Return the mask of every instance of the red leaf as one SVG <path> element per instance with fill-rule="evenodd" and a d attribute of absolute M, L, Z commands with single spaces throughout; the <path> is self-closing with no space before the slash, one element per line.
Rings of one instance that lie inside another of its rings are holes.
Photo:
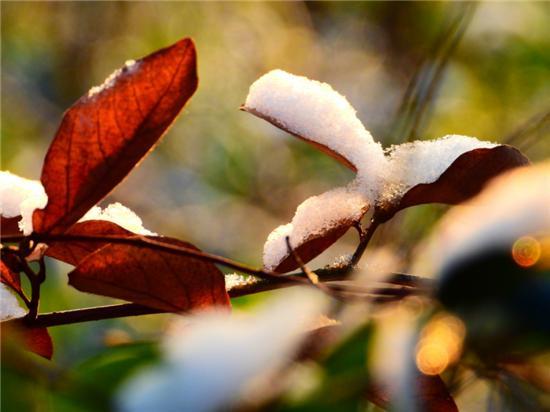
<path fill-rule="evenodd" d="M 17 292 L 21 292 L 21 288 L 19 264 L 15 256 L 7 253 L 2 253 L 1 257 L 0 266 L 0 281 L 8 286 Z"/>
<path fill-rule="evenodd" d="M 48 256 L 75 266 L 89 255 L 93 253 L 108 244 L 108 242 L 83 242 L 74 241 L 70 242 L 51 242 L 45 253 Z M 93 235 L 97 236 L 108 235 L 115 235 L 127 237 L 136 236 L 133 233 L 126 230 L 112 222 L 100 220 L 92 220 L 90 221 L 80 222 L 72 226 L 65 233 L 68 235 Z"/>
<path fill-rule="evenodd" d="M 312 145 L 326 154 L 332 157 L 353 171 L 357 173 L 357 168 L 347 159 L 327 146 L 323 145 L 319 143 L 307 136 L 303 136 L 290 129 L 282 122 L 277 119 L 251 108 L 247 108 L 246 106 L 241 106 L 241 110 L 252 114 L 272 124 L 282 130 Z"/>
<path fill-rule="evenodd" d="M 408 207 L 422 204 L 431 203 L 458 204 L 476 195 L 490 179 L 510 169 L 529 164 L 529 160 L 516 148 L 506 145 L 500 145 L 495 147 L 475 149 L 464 153 L 455 160 L 435 182 L 426 184 L 419 184 L 408 190 L 398 203 L 390 205 L 384 205 L 377 210 L 377 215 L 381 221 L 386 221 L 393 217 L 397 212 Z"/>
<path fill-rule="evenodd" d="M 73 224 L 111 191 L 154 146 L 195 91 L 197 86 L 195 46 L 190 39 L 185 39 L 122 68 L 116 77 L 108 79 L 102 89 L 82 97 L 67 111 L 46 156 L 41 179 L 49 199 L 46 209 L 35 211 L 33 218 L 33 227 L 36 232 L 62 232 Z"/>
<path fill-rule="evenodd" d="M 16 320 L 1 324 L 1 329 L 2 345 L 7 344 L 14 348 L 23 348 L 39 355 L 47 359 L 51 359 L 53 355 L 53 343 L 48 331 L 46 328 L 31 328 L 25 325 L 22 320 Z"/>
<path fill-rule="evenodd" d="M 22 235 L 22 231 L 19 228 L 18 224 L 21 219 L 21 216 L 19 216 L 8 218 L 1 216 L 0 227 L 2 236 L 18 235 Z"/>
<path fill-rule="evenodd" d="M 186 256 L 182 256 L 168 251 L 158 251 L 146 246 L 140 246 L 121 244 L 109 244 L 86 258 L 69 275 L 69 284 L 82 291 L 126 300 L 147 306 L 173 312 L 179 312 L 216 305 L 229 306 L 229 298 L 225 289 L 224 276 L 214 264 Z M 189 243 L 162 237 L 155 237 L 156 241 L 196 250 L 199 250 Z"/>
<path fill-rule="evenodd" d="M 23 342 L 25 346 L 28 350 L 37 354 L 47 359 L 51 359 L 53 355 L 53 343 L 48 331 L 46 328 L 23 328 L 22 331 Z"/>
<path fill-rule="evenodd" d="M 341 225 L 323 233 L 318 233 L 314 234 L 307 240 L 301 244 L 294 247 L 294 251 L 305 264 L 319 255 L 333 244 L 346 233 L 349 228 L 355 223 L 347 221 L 341 223 Z M 273 272 L 280 273 L 286 273 L 298 268 L 300 266 L 292 254 L 287 254 L 273 270 Z"/>

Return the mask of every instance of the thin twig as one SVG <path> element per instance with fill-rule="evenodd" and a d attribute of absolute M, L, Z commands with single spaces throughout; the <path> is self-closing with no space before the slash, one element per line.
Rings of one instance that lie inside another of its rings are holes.
<path fill-rule="evenodd" d="M 352 257 L 351 261 L 351 265 L 353 266 L 357 265 L 368 245 L 374 233 L 379 225 L 379 222 L 375 214 L 372 218 L 369 227 L 361 232 L 360 238 L 360 242 L 357 248 Z"/>

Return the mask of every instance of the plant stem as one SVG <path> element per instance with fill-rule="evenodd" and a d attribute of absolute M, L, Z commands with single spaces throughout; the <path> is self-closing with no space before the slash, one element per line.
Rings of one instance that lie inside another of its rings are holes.
<path fill-rule="evenodd" d="M 369 227 L 365 231 L 360 231 L 360 242 L 357 248 L 352 257 L 351 261 L 351 265 L 353 266 L 357 265 L 368 245 L 373 235 L 380 223 L 375 213 L 372 218 Z"/>
<path fill-rule="evenodd" d="M 48 327 L 117 318 L 151 314 L 168 313 L 162 310 L 147 307 L 133 303 L 118 304 L 40 314 L 33 320 L 26 320 L 26 325 L 30 327 Z M 424 294 L 430 281 L 424 278 L 406 274 L 396 273 L 389 279 L 388 283 L 407 287 L 392 288 L 386 287 L 372 289 L 368 288 L 354 291 L 348 290 L 351 299 L 358 298 L 367 298 L 376 303 L 380 303 L 397 300 L 412 294 Z M 257 281 L 236 286 L 230 289 L 228 293 L 231 298 L 235 298 L 263 292 L 297 285 L 297 283 L 284 277 L 276 279 L 261 279 Z M 315 272 L 322 282 L 346 280 L 351 272 L 351 266 L 342 266 L 333 268 L 320 269 Z M 346 287 L 334 285 L 334 289 L 346 291 Z M 7 321 L 7 323 L 18 322 L 19 319 Z M 300 276 L 299 273 L 292 276 Z M 359 292 L 363 295 L 358 296 Z"/>

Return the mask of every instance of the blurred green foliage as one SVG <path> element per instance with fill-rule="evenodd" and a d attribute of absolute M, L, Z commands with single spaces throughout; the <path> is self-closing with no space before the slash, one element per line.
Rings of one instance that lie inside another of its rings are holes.
<path fill-rule="evenodd" d="M 463 134 L 516 145 L 535 161 L 550 156 L 550 3 L 538 2 L 473 4 L 444 2 L 283 2 L 273 3 L 201 2 L 1 2 L 1 168 L 32 179 L 39 177 L 43 157 L 66 108 L 128 59 L 140 57 L 189 35 L 197 42 L 200 80 L 199 90 L 153 155 L 141 164 L 106 202 L 119 200 L 137 212 L 150 230 L 190 241 L 211 252 L 260 265 L 263 240 L 273 228 L 290 220 L 297 205 L 309 196 L 350 180 L 352 174 L 328 157 L 262 121 L 238 110 L 252 82 L 266 71 L 278 68 L 327 82 L 350 99 L 367 128 L 386 146 L 414 137 L 428 139 L 450 134 Z M 52 328 L 56 349 L 54 361 L 57 368 L 69 369 L 91 356 L 109 357 L 118 348 L 103 352 L 108 343 L 158 338 L 170 316 L 157 315 L 130 319 Z M 32 379 L 8 368 L 3 371 L 2 397 L 9 410 L 84 410 L 82 405 L 73 409 L 46 389 L 56 380 Z M 401 213 L 381 229 L 373 241 L 394 246 L 405 259 L 445 209 L 439 206 L 425 206 Z M 47 311 L 105 303 L 111 300 L 77 293 L 66 286 L 67 267 L 51 263 L 41 309 Z M 316 261 L 321 264 L 352 250 L 355 237 L 351 234 Z M 12 395 L 15 387 L 5 382 L 17 382 L 36 395 L 23 399 Z M 98 369 L 91 376 L 107 380 Z"/>

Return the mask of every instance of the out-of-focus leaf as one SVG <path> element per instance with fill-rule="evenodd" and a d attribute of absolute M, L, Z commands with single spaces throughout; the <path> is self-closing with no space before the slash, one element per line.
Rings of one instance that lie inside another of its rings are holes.
<path fill-rule="evenodd" d="M 390 219 L 400 210 L 413 206 L 430 203 L 458 204 L 476 195 L 490 179 L 510 169 L 529 164 L 529 160 L 516 148 L 506 145 L 500 145 L 492 148 L 478 148 L 462 154 L 445 170 L 437 180 L 431 183 L 417 185 L 408 190 L 396 203 L 379 206 L 377 212 L 378 220 L 385 221 Z"/>
<path fill-rule="evenodd" d="M 140 342 L 104 348 L 100 353 L 88 359 L 81 364 L 74 367 L 71 372 L 70 379 L 67 384 L 60 388 L 61 395 L 77 402 L 81 402 L 92 407 L 93 410 L 111 410 L 113 398 L 122 383 L 137 370 L 153 363 L 160 358 L 156 344 L 145 342 Z"/>
<path fill-rule="evenodd" d="M 51 242 L 45 253 L 48 256 L 75 266 L 89 255 L 94 252 L 105 246 L 108 242 L 73 241 L 71 242 Z M 79 222 L 68 229 L 66 235 L 86 235 L 91 236 L 114 235 L 126 237 L 136 236 L 133 233 L 126 230 L 114 223 L 108 221 L 98 220 L 90 220 L 92 221 Z"/>
<path fill-rule="evenodd" d="M 2 344 L 4 345 L 4 341 L 8 340 L 10 345 L 14 342 L 21 343 L 23 348 L 29 351 L 37 354 L 47 359 L 51 359 L 53 355 L 53 343 L 48 331 L 46 328 L 31 328 L 27 326 L 22 322 L 18 320 L 19 321 L 10 321 L 9 324 L 2 324 Z"/>
<path fill-rule="evenodd" d="M 139 162 L 156 144 L 197 88 L 196 57 L 194 43 L 189 39 L 184 39 L 171 46 L 160 50 L 136 62 L 128 63 L 98 88 L 93 89 L 79 100 L 67 111 L 45 158 L 41 180 L 49 199 L 46 209 L 35 211 L 33 218 L 34 232 L 62 232 L 73 224 L 112 190 Z"/>
<path fill-rule="evenodd" d="M 226 291 L 223 273 L 214 264 L 190 257 L 178 255 L 168 251 L 153 250 L 148 246 L 120 244 L 108 244 L 83 260 L 69 275 L 69 284 L 82 291 L 122 299 L 166 311 L 180 312 L 213 306 L 229 306 L 229 298 Z M 171 238 L 157 237 L 156 241 L 189 249 L 198 250 L 194 245 Z"/>
<path fill-rule="evenodd" d="M 436 375 L 432 376 L 424 375 L 420 373 L 411 377 L 411 385 L 415 385 L 414 397 L 414 401 L 416 404 L 416 410 L 426 412 L 458 412 L 457 406 L 454 400 L 440 376 Z"/>
<path fill-rule="evenodd" d="M 523 267 L 516 264 L 509 250 L 497 248 L 496 250 L 485 250 L 462 261 L 449 268 L 441 277 L 436 294 L 439 300 L 451 311 L 459 315 L 464 322 L 468 331 L 466 341 L 468 348 L 475 350 L 489 363 L 508 358 L 512 354 L 529 354 L 547 349 L 550 342 L 550 274 L 549 268 Z"/>
<path fill-rule="evenodd" d="M 47 359 L 51 359 L 53 355 L 53 343 L 48 331 L 46 328 L 26 328 L 22 329 L 23 341 L 26 347 L 29 350 Z"/>

